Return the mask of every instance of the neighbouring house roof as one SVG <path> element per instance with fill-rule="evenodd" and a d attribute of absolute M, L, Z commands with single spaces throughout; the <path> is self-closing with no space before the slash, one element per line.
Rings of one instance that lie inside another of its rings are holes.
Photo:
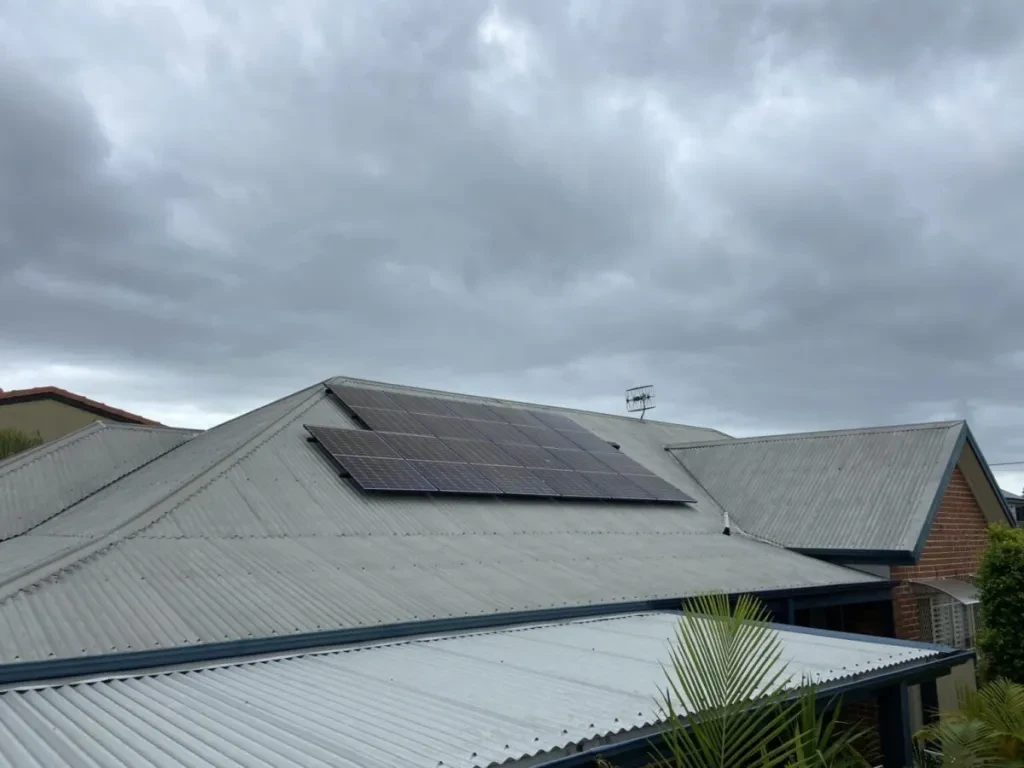
<path fill-rule="evenodd" d="M 572 418 L 695 497 L 696 505 L 672 506 L 429 496 L 372 496 L 355 489 L 309 441 L 304 425 L 357 426 L 321 383 L 195 436 L 24 533 L 0 544 L 0 664 L 187 646 L 349 628 L 681 597 L 713 590 L 738 592 L 885 583 L 874 577 L 739 536 L 723 536 L 721 507 L 664 448 L 666 444 L 719 437 L 715 431 L 607 415 L 565 410 Z M 504 401 L 448 395 L 472 401 L 509 404 Z M 355 381 L 398 391 L 422 391 Z"/>
<path fill-rule="evenodd" d="M 0 406 L 5 404 L 47 399 L 57 400 L 71 406 L 93 413 L 102 418 L 116 422 L 160 426 L 158 422 L 57 387 L 48 386 L 35 388 L 15 390 L 0 390 Z"/>
<path fill-rule="evenodd" d="M 0 462 L 0 541 L 22 534 L 81 501 L 85 498 L 191 438 L 197 432 L 159 427 L 113 424 L 97 421 L 81 429 Z"/>
<path fill-rule="evenodd" d="M 914 562 L 919 556 L 953 470 L 959 463 L 991 522 L 1013 520 L 965 422 L 953 421 L 923 424 L 757 437 L 672 446 L 671 452 L 744 532 L 804 553 L 855 562 Z"/>
<path fill-rule="evenodd" d="M 500 765 L 535 765 L 611 741 L 653 736 L 662 722 L 657 694 L 664 687 L 670 644 L 680 621 L 704 621 L 668 611 L 603 619 L 551 623 L 488 632 L 418 638 L 404 642 L 342 648 L 289 656 L 250 658 L 212 667 L 147 673 L 0 693 L 0 763 L 23 766 L 128 765 L 139 768 L 185 764 L 211 766 L 324 766 L 466 768 Z M 889 684 L 930 667 L 962 663 L 964 653 L 925 644 L 782 627 L 779 633 L 790 685 L 814 680 L 821 696 L 872 684 Z"/>

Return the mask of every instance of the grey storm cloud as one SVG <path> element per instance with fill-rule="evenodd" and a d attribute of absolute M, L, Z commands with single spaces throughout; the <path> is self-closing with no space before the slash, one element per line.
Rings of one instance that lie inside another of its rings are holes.
<path fill-rule="evenodd" d="M 482 393 L 616 410 L 623 386 L 651 381 L 659 387 L 663 417 L 740 432 L 807 429 L 969 416 L 990 459 L 1024 458 L 1021 217 L 1018 208 L 1024 185 L 1024 7 L 1018 2 L 652 2 L 243 2 L 178 0 L 156 8 L 96 0 L 23 4 L 0 1 L 0 276 L 2 381 L 56 364 L 105 373 L 103 395 L 118 403 L 191 404 L 197 414 L 235 412 L 328 375 L 346 373 Z"/>

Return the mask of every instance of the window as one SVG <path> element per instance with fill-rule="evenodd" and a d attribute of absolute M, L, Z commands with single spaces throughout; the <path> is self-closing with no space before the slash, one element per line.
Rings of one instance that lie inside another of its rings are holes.
<path fill-rule="evenodd" d="M 974 647 L 981 622 L 980 613 L 980 603 L 977 598 L 977 590 L 970 582 L 950 579 L 924 579 L 917 582 L 920 588 L 918 602 L 922 640 L 958 648 L 970 649 Z"/>

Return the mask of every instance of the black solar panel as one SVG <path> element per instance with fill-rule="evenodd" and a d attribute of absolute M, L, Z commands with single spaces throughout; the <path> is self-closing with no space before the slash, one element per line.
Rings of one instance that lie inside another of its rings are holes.
<path fill-rule="evenodd" d="M 412 461 L 413 466 L 442 492 L 453 493 L 487 494 L 498 495 L 502 493 L 501 489 L 468 464 L 462 463 L 423 461 Z"/>
<path fill-rule="evenodd" d="M 371 429 L 375 431 L 427 435 L 431 434 L 430 430 L 421 423 L 415 416 L 400 410 L 388 410 L 372 408 L 354 407 L 353 409 L 357 416 Z"/>
<path fill-rule="evenodd" d="M 419 415 L 449 416 L 453 415 L 441 399 L 427 396 L 412 395 L 407 393 L 390 393 L 391 398 L 396 402 L 398 406 L 411 413 Z"/>
<path fill-rule="evenodd" d="M 650 470 L 624 454 L 615 452 L 617 453 L 601 453 L 595 454 L 595 458 L 602 462 L 610 469 L 621 474 L 642 475 L 655 475 Z"/>
<path fill-rule="evenodd" d="M 333 456 L 361 488 L 370 491 L 409 491 L 432 492 L 438 489 L 428 481 L 409 463 L 401 459 L 354 456 Z"/>
<path fill-rule="evenodd" d="M 604 498 L 604 493 L 586 480 L 582 475 L 574 471 L 543 469 L 533 469 L 534 474 L 539 478 L 559 496 L 565 498 L 585 499 Z"/>
<path fill-rule="evenodd" d="M 379 436 L 373 432 L 363 430 L 343 429 L 311 425 L 304 425 L 310 433 L 330 454 L 398 458 L 398 454 Z"/>
<path fill-rule="evenodd" d="M 386 392 L 367 388 L 344 385 L 328 385 L 329 389 L 348 406 L 354 408 L 358 406 L 363 407 L 390 409 L 400 409 L 397 404 Z"/>
<path fill-rule="evenodd" d="M 560 434 L 568 439 L 577 447 L 592 453 L 617 453 L 617 449 L 609 443 L 590 432 L 579 431 L 573 432 L 568 432 L 559 430 Z"/>
<path fill-rule="evenodd" d="M 536 468 L 559 469 L 569 469 L 550 452 L 538 446 L 503 444 L 500 448 L 525 467 Z"/>
<path fill-rule="evenodd" d="M 456 415 L 466 419 L 471 419 L 485 421 L 504 421 L 482 404 L 462 401 L 450 400 L 445 400 L 445 405 Z"/>
<path fill-rule="evenodd" d="M 473 428 L 487 438 L 498 443 L 533 444 L 532 440 L 521 432 L 518 428 L 506 423 L 496 422 L 475 421 L 470 422 Z"/>
<path fill-rule="evenodd" d="M 530 442 L 548 448 L 577 449 L 576 445 L 564 436 L 552 429 L 547 427 L 533 427 L 524 426 L 516 428 L 529 438 Z"/>
<path fill-rule="evenodd" d="M 427 428 L 435 435 L 442 438 L 483 439 L 482 434 L 473 427 L 474 423 L 478 424 L 483 422 L 471 422 L 458 417 L 451 417 L 424 415 L 416 415 L 417 420 Z"/>
<path fill-rule="evenodd" d="M 463 459 L 471 464 L 499 465 L 510 466 L 522 466 L 522 464 L 496 444 L 485 440 L 446 439 L 445 443 L 455 451 Z"/>
<path fill-rule="evenodd" d="M 603 497 L 614 500 L 623 500 L 636 501 L 640 500 L 649 501 L 656 499 L 653 495 L 644 490 L 624 476 L 612 473 L 581 473 L 586 480 L 601 490 Z"/>
<path fill-rule="evenodd" d="M 462 460 L 458 454 L 437 437 L 406 434 L 385 433 L 381 432 L 381 437 L 398 452 L 402 458 L 413 460 L 458 462 Z"/>
<path fill-rule="evenodd" d="M 634 483 L 647 492 L 652 494 L 660 501 L 668 501 L 694 503 L 695 499 L 661 478 L 656 476 L 644 475 L 626 475 L 627 479 Z"/>
<path fill-rule="evenodd" d="M 576 471 L 607 472 L 608 467 L 596 459 L 593 455 L 581 450 L 567 450 L 551 449 L 550 452 L 563 464 Z"/>
<path fill-rule="evenodd" d="M 530 412 L 545 425 L 554 429 L 565 431 L 582 431 L 585 429 L 570 418 L 562 414 L 555 412 L 537 410 Z"/>
<path fill-rule="evenodd" d="M 481 465 L 473 467 L 476 469 L 506 494 L 532 496 L 556 496 L 557 494 L 530 470 L 522 467 L 492 466 Z"/>
<path fill-rule="evenodd" d="M 488 405 L 488 409 L 505 421 L 515 426 L 530 426 L 539 427 L 546 426 L 531 413 L 525 409 L 508 406 L 502 406 Z"/>

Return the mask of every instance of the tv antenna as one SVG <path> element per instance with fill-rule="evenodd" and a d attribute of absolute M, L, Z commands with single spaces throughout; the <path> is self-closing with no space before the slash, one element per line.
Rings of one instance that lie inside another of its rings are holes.
<path fill-rule="evenodd" d="M 655 407 L 654 401 L 655 397 L 653 385 L 645 385 L 632 388 L 626 390 L 625 395 L 627 412 L 640 412 L 640 420 L 643 420 L 645 412 Z"/>

